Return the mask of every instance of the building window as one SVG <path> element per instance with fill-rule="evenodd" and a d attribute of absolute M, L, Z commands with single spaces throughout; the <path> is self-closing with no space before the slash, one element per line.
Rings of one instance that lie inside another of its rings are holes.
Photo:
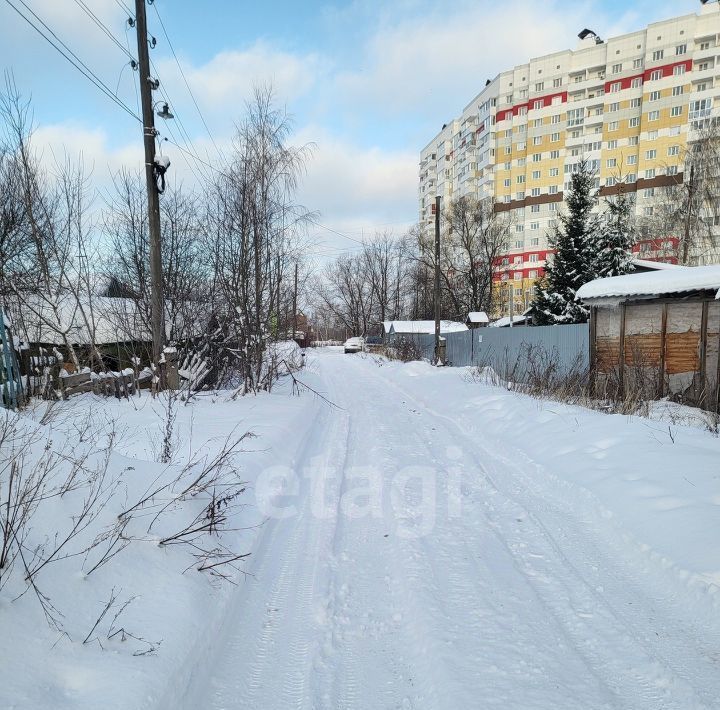
<path fill-rule="evenodd" d="M 653 52 L 652 56 L 652 60 L 655 61 L 659 61 L 663 59 L 664 57 L 664 50 L 657 50 Z"/>
<path fill-rule="evenodd" d="M 538 204 L 534 204 L 532 205 L 531 206 L 531 213 L 539 213 L 540 211 L 540 205 Z"/>
<path fill-rule="evenodd" d="M 655 91 L 650 92 L 649 96 L 649 100 L 652 101 L 656 101 L 660 99 L 661 97 L 661 91 L 657 90 Z"/>
<path fill-rule="evenodd" d="M 662 71 L 660 70 L 655 70 L 651 72 L 650 76 L 650 80 L 652 81 L 656 81 L 662 79 Z"/>
<path fill-rule="evenodd" d="M 539 82 L 535 84 L 535 91 L 538 92 L 542 91 L 544 88 L 544 82 Z"/>
<path fill-rule="evenodd" d="M 656 170 L 653 168 L 654 169 L 649 169 L 645 171 L 645 179 L 651 179 L 655 178 L 656 174 Z"/>
<path fill-rule="evenodd" d="M 557 159 L 560 157 L 560 153 L 559 150 L 554 150 L 550 152 L 550 159 Z"/>
<path fill-rule="evenodd" d="M 536 197 L 540 196 L 540 189 L 539 187 L 535 187 L 531 189 L 531 195 L 532 197 Z"/>
<path fill-rule="evenodd" d="M 634 88 L 638 88 L 642 86 L 643 85 L 643 81 L 642 77 L 636 77 L 632 79 L 631 83 L 631 87 Z"/>
<path fill-rule="evenodd" d="M 607 142 L 607 149 L 609 150 L 613 150 L 617 149 L 618 145 L 618 143 L 617 139 L 615 139 Z"/>
<path fill-rule="evenodd" d="M 612 73 L 614 74 L 621 73 L 622 71 L 622 64 L 614 64 L 612 67 Z"/>
<path fill-rule="evenodd" d="M 648 119 L 651 123 L 652 122 L 659 120 L 660 116 L 660 112 L 657 110 L 655 110 L 648 113 Z"/>
<path fill-rule="evenodd" d="M 621 90 L 622 86 L 621 82 L 613 82 L 610 86 L 610 92 L 613 93 L 619 92 Z"/>
<path fill-rule="evenodd" d="M 559 170 L 556 166 L 556 168 L 551 168 L 549 171 L 549 176 L 552 177 L 557 177 L 559 174 Z"/>
<path fill-rule="evenodd" d="M 671 114 L 670 112 L 671 117 L 677 117 L 682 115 L 683 113 L 683 107 L 681 106 L 675 106 L 671 108 Z"/>
<path fill-rule="evenodd" d="M 609 103 L 608 110 L 610 112 L 614 112 L 619 111 L 620 107 L 620 106 L 619 102 L 615 102 L 610 104 Z"/>
<path fill-rule="evenodd" d="M 641 98 L 635 98 L 630 100 L 630 107 L 633 108 L 638 108 L 641 106 L 641 102 L 642 102 Z"/>
<path fill-rule="evenodd" d="M 645 155 L 645 159 L 648 160 L 652 160 L 656 159 L 657 155 L 657 153 L 656 149 L 651 149 L 646 151 Z"/>
<path fill-rule="evenodd" d="M 558 132 L 556 132 L 551 135 L 551 142 L 556 142 L 560 141 L 560 133 Z"/>
<path fill-rule="evenodd" d="M 668 156 L 675 156 L 679 155 L 680 151 L 680 149 L 679 145 L 674 145 L 669 147 L 667 152 Z"/>
<path fill-rule="evenodd" d="M 533 246 L 538 246 L 539 244 L 539 239 L 538 237 L 534 237 L 530 239 L 530 245 Z"/>
<path fill-rule="evenodd" d="M 638 68 L 642 68 L 643 66 L 643 62 L 642 58 L 638 58 L 638 59 L 633 60 L 633 68 L 637 69 Z"/>
<path fill-rule="evenodd" d="M 553 87 L 555 87 L 556 88 L 561 86 L 562 84 L 562 78 L 555 78 L 553 81 Z"/>
<path fill-rule="evenodd" d="M 611 158 L 606 161 L 606 167 L 611 168 L 615 168 L 617 165 L 617 159 L 615 158 Z"/>
<path fill-rule="evenodd" d="M 510 187 L 511 185 L 511 180 L 509 179 L 505 179 L 504 182 L 504 187 Z"/>
<path fill-rule="evenodd" d="M 684 75 L 686 72 L 686 66 L 683 64 L 679 64 L 681 65 L 676 65 L 673 69 L 673 74 L 676 76 Z"/>
<path fill-rule="evenodd" d="M 542 144 L 542 140 L 543 140 L 542 136 L 535 136 L 533 139 L 533 145 L 537 146 Z"/>
<path fill-rule="evenodd" d="M 523 224 L 520 224 L 516 225 L 516 232 L 524 232 L 524 226 Z"/>
<path fill-rule="evenodd" d="M 628 139 L 629 143 L 628 142 L 629 146 L 637 146 L 639 143 L 639 136 L 633 136 Z"/>
<path fill-rule="evenodd" d="M 643 197 L 646 198 L 651 198 L 655 196 L 655 188 L 653 187 L 651 188 L 647 188 L 643 190 Z"/>
<path fill-rule="evenodd" d="M 549 187 L 548 192 L 550 194 L 557 194 L 558 190 L 558 189 L 556 185 L 553 185 Z"/>
<path fill-rule="evenodd" d="M 532 172 L 532 179 L 535 180 L 540 179 L 541 175 L 541 174 L 539 170 L 536 170 Z"/>
<path fill-rule="evenodd" d="M 678 96 L 683 95 L 684 91 L 684 86 L 674 86 L 672 90 L 672 96 Z"/>
<path fill-rule="evenodd" d="M 561 115 L 557 114 L 551 117 L 551 123 L 554 124 L 559 124 L 561 120 Z"/>
<path fill-rule="evenodd" d="M 541 162 L 542 158 L 542 153 L 535 153 L 537 154 L 533 154 L 532 159 L 533 162 Z"/>
<path fill-rule="evenodd" d="M 539 226 L 539 222 L 531 222 L 530 225 L 530 229 L 534 231 L 535 231 L 539 230 L 540 224 Z"/>
<path fill-rule="evenodd" d="M 666 169 L 666 174 L 669 175 L 677 175 L 678 173 L 678 167 L 679 166 L 676 165 L 672 166 L 668 166 Z"/>
<path fill-rule="evenodd" d="M 635 165 L 637 162 L 637 155 L 628 155 L 626 161 L 628 165 Z"/>
<path fill-rule="evenodd" d="M 523 175 L 518 175 L 516 178 L 516 183 L 519 184 L 523 184 L 525 181 L 525 176 Z"/>
<path fill-rule="evenodd" d="M 614 131 L 618 130 L 618 121 L 613 121 L 608 124 L 608 131 Z"/>
<path fill-rule="evenodd" d="M 686 44 L 682 44 L 677 46 L 676 45 L 675 52 L 676 56 L 682 55 L 686 54 L 687 50 L 687 46 Z"/>

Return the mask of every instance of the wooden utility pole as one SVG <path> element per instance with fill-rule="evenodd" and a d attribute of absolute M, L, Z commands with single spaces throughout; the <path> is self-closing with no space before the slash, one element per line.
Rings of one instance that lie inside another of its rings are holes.
<path fill-rule="evenodd" d="M 148 203 L 149 243 L 149 260 L 151 283 L 151 321 L 153 362 L 157 367 L 160 363 L 164 342 L 162 265 L 159 198 L 154 172 L 155 166 L 155 143 L 156 133 L 154 125 L 153 99 L 152 94 L 153 89 L 149 57 L 145 0 L 135 0 L 135 14 L 138 52 L 139 80 L 142 109 L 146 180 Z"/>
<path fill-rule="evenodd" d="M 682 253 L 682 264 L 687 265 L 689 255 L 690 239 L 690 232 L 692 225 L 692 221 L 693 217 L 692 213 L 695 187 L 695 171 L 694 164 L 690 165 L 690 173 L 687 191 L 688 193 L 688 202 L 687 206 L 684 233 Z"/>
<path fill-rule="evenodd" d="M 440 219 L 441 197 L 436 195 L 435 204 L 435 234 L 434 257 L 435 261 L 434 266 L 434 302 L 435 334 L 434 364 L 441 364 L 440 333 L 440 228 Z"/>

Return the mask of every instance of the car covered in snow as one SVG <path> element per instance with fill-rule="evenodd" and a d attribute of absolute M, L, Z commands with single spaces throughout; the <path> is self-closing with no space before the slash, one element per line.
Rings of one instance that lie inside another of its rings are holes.
<path fill-rule="evenodd" d="M 364 348 L 365 340 L 361 337 L 352 337 L 345 341 L 344 346 L 344 354 L 362 352 Z"/>

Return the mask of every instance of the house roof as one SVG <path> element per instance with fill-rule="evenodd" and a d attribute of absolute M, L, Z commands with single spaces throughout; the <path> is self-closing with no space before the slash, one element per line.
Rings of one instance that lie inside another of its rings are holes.
<path fill-rule="evenodd" d="M 582 286 L 577 293 L 577 298 L 584 301 L 600 299 L 618 299 L 630 297 L 648 297 L 708 290 L 717 292 L 715 298 L 720 298 L 720 264 L 706 266 L 673 268 L 644 273 L 639 273 L 594 280 Z"/>
<path fill-rule="evenodd" d="M 679 265 L 665 262 L 640 259 L 632 259 L 632 263 L 635 268 L 641 270 L 651 271 L 672 269 L 685 268 Z"/>
<path fill-rule="evenodd" d="M 468 321 L 472 323 L 489 323 L 489 318 L 486 312 L 469 312 L 467 318 Z"/>
<path fill-rule="evenodd" d="M 510 316 L 506 316 L 497 320 L 490 324 L 491 327 L 510 327 Z M 525 323 L 529 318 L 525 315 L 514 315 L 512 321 L 513 324 L 521 324 Z"/>
<path fill-rule="evenodd" d="M 416 321 L 390 321 L 390 327 L 386 332 L 394 333 L 417 334 L 433 334 L 435 331 L 435 320 Z M 467 326 L 463 323 L 447 320 L 440 320 L 440 329 L 441 333 L 447 333 L 468 330 Z"/>

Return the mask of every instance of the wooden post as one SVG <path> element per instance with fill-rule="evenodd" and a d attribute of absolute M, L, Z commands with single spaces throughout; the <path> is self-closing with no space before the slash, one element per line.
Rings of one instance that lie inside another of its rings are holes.
<path fill-rule="evenodd" d="M 589 333 L 589 360 L 590 392 L 591 396 L 595 396 L 595 389 L 597 358 L 596 345 L 597 323 L 597 306 L 592 306 L 590 310 Z"/>
<path fill-rule="evenodd" d="M 621 314 L 620 325 L 619 354 L 619 360 L 618 365 L 619 369 L 618 374 L 618 396 L 623 400 L 625 396 L 625 388 L 624 384 L 625 374 L 625 337 L 626 315 L 626 306 L 624 303 L 620 305 L 620 316 Z"/>
<path fill-rule="evenodd" d="M 700 342 L 700 350 L 699 355 L 700 359 L 699 368 L 700 391 L 699 396 L 698 403 L 701 408 L 705 407 L 707 388 L 707 340 L 709 301 L 703 301 L 702 306 Z"/>
<path fill-rule="evenodd" d="M 659 385 L 658 389 L 659 397 L 661 398 L 665 396 L 665 373 L 666 359 L 667 337 L 668 303 L 664 303 L 662 306 L 661 323 L 661 331 L 659 375 Z"/>

